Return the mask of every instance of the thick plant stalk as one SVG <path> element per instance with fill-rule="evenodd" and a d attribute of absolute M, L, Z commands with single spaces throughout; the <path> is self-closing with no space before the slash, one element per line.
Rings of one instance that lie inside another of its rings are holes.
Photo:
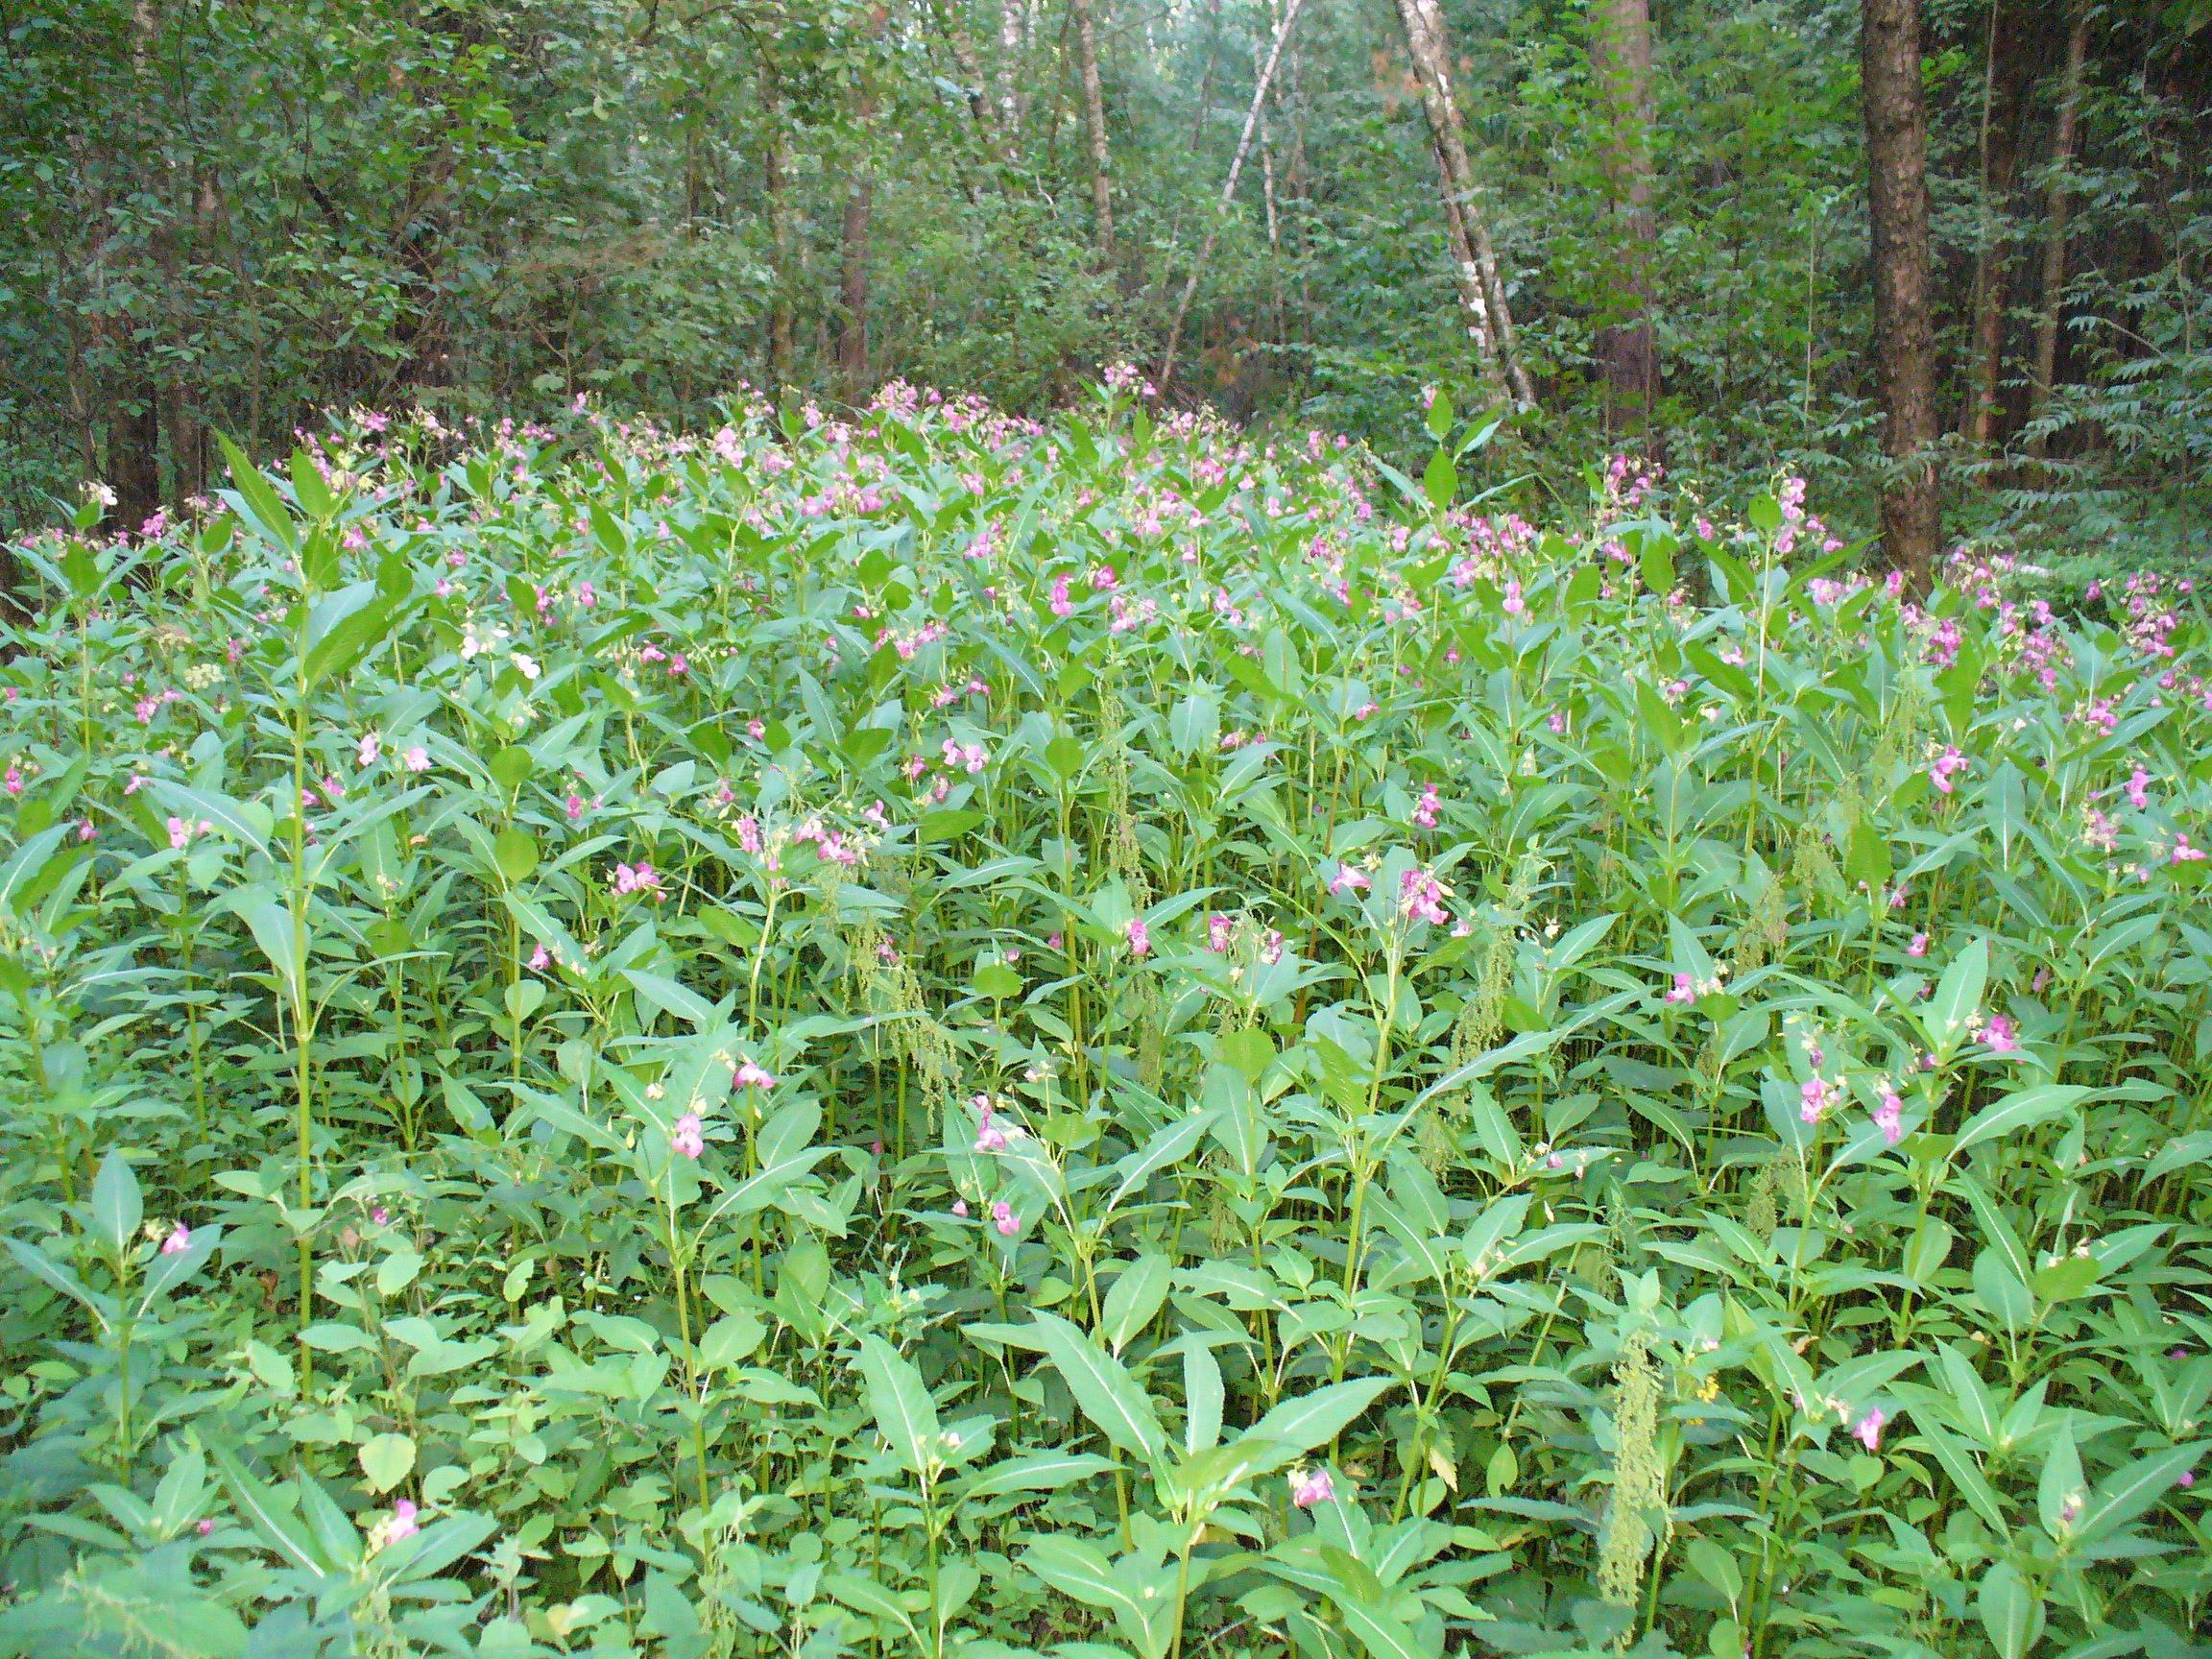
<path fill-rule="evenodd" d="M 1889 561 L 1905 574 L 1915 595 L 1928 591 L 1941 531 L 1936 473 L 1936 350 L 1931 298 L 1929 209 L 1926 187 L 1926 124 L 1917 0 L 1863 0 L 1862 39 L 1863 112 L 1867 137 L 1877 370 L 1888 468 L 1882 493 L 1883 537 Z"/>
<path fill-rule="evenodd" d="M 1647 0 L 1600 0 L 1590 9 L 1590 60 L 1596 98 L 1605 132 L 1603 167 L 1615 230 L 1609 239 L 1615 272 L 1605 305 L 1611 319 L 1598 331 L 1595 345 L 1607 388 L 1607 426 L 1648 423 L 1657 399 L 1658 369 L 1655 332 L 1651 316 L 1651 256 L 1656 238 L 1650 133 L 1653 119 L 1651 29 Z"/>
<path fill-rule="evenodd" d="M 1510 383 L 1513 397 L 1526 408 L 1535 403 L 1532 385 L 1516 357 L 1513 325 L 1490 238 L 1477 204 L 1476 183 L 1464 138 L 1464 125 L 1453 92 L 1449 37 L 1437 0 L 1396 0 L 1439 162 L 1448 228 L 1455 228 L 1452 239 L 1463 304 L 1487 384 Z M 1496 358 L 1497 373 L 1491 373 L 1491 357 Z"/>
<path fill-rule="evenodd" d="M 2065 176 L 2073 157 L 2089 24 L 2087 8 L 2075 11 L 2068 37 L 2066 65 L 2060 91 L 2053 141 L 2054 173 L 2049 194 L 2048 222 L 2043 254 L 2029 411 L 2030 426 L 2041 416 L 2054 385 L 2056 344 L 2066 260 L 2067 224 L 2071 209 Z M 2029 440 L 2030 452 L 2040 459 L 2047 442 L 2039 433 Z"/>
<path fill-rule="evenodd" d="M 1156 380 L 1163 393 L 1171 379 L 1183 326 L 1199 280 L 1217 240 L 1219 218 L 1232 204 L 1242 167 L 1248 156 L 1261 122 L 1264 101 L 1304 0 L 1290 0 L 1275 32 L 1271 50 L 1259 73 L 1254 94 L 1219 200 L 1219 209 L 1194 259 L 1173 315 L 1168 339 Z"/>
<path fill-rule="evenodd" d="M 1111 259 L 1115 243 L 1108 134 L 1105 122 L 1093 0 L 1069 0 L 1073 20 L 1091 165 L 1095 242 L 1101 254 Z"/>

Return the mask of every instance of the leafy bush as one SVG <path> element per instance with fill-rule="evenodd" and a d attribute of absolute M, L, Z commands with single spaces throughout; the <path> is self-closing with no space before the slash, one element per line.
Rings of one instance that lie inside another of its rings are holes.
<path fill-rule="evenodd" d="M 1321 437 L 1263 451 L 1189 417 L 1154 422 L 1120 375 L 1089 415 L 1046 428 L 891 389 L 858 428 L 755 407 L 709 444 L 599 422 L 459 438 L 430 422 L 333 435 L 150 545 L 80 533 L 18 550 L 37 581 L 5 663 L 5 1034 L 8 1652 L 1106 1655 L 1554 1652 L 2184 1654 L 2212 1582 L 2195 1471 L 2207 1450 L 2207 732 L 2200 619 L 2155 593 L 2113 626 L 2066 627 L 1970 561 L 1922 608 L 1839 565 L 1792 483 L 1732 527 L 1671 523 L 1648 479 L 1599 471 L 1585 517 L 1545 531 L 1451 507 L 1469 436 L 1439 398 L 1420 483 Z"/>

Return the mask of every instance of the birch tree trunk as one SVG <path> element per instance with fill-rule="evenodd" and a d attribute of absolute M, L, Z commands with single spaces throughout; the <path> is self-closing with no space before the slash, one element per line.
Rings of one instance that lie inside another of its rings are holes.
<path fill-rule="evenodd" d="M 1655 332 L 1651 318 L 1651 254 L 1656 241 L 1650 130 L 1653 118 L 1651 77 L 1652 42 L 1647 0 L 1594 0 L 1589 12 L 1591 71 L 1605 139 L 1604 170 L 1610 201 L 1612 271 L 1606 301 L 1608 320 L 1598 331 L 1595 346 L 1607 387 L 1607 429 L 1648 424 L 1657 399 L 1658 371 Z"/>
<path fill-rule="evenodd" d="M 1884 413 L 1887 469 L 1881 503 L 1884 541 L 1892 565 L 1904 571 L 1914 594 L 1925 594 L 1932 580 L 1941 526 L 1936 466 L 1936 356 L 1931 300 L 1929 212 L 1926 186 L 1926 132 L 1918 0 L 1863 0 L 1862 46 L 1863 112 L 1867 137 L 1877 375 Z"/>
<path fill-rule="evenodd" d="M 1486 385 L 1510 385 L 1512 397 L 1524 406 L 1534 405 L 1533 389 L 1517 358 L 1512 322 L 1487 228 L 1480 215 L 1472 165 L 1466 151 L 1463 121 L 1453 93 L 1450 41 L 1437 0 L 1396 0 L 1439 164 L 1444 207 L 1462 301 Z"/>
<path fill-rule="evenodd" d="M 2048 222 L 2043 254 L 2029 408 L 2030 426 L 2042 415 L 2053 388 L 2066 259 L 2067 224 L 2071 209 L 2066 177 L 2074 155 L 2080 101 L 2090 18 L 2087 6 L 2080 6 L 2072 16 L 2053 142 L 2053 175 L 2048 201 Z M 2048 442 L 2039 432 L 2029 439 L 2030 453 L 2041 459 Z"/>

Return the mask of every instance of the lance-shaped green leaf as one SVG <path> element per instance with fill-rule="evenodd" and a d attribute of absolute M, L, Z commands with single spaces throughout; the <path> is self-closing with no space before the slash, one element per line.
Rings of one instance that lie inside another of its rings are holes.
<path fill-rule="evenodd" d="M 2109 1535 L 2148 1510 L 2200 1463 L 2212 1442 L 2198 1441 L 2141 1457 L 2107 1476 L 2090 1494 L 2072 1530 L 2077 1542 L 2084 1545 Z"/>
<path fill-rule="evenodd" d="M 249 1474 L 233 1455 L 219 1446 L 209 1450 L 236 1510 L 286 1565 L 321 1580 L 332 1572 L 332 1563 L 300 1519 L 279 1503 L 272 1491 Z"/>
<path fill-rule="evenodd" d="M 1126 1367 L 1103 1351 L 1094 1339 L 1065 1319 L 1042 1310 L 1034 1316 L 1034 1329 L 1048 1358 L 1061 1373 L 1081 1409 L 1118 1450 L 1148 1459 L 1163 1451 L 1166 1438 L 1151 1402 Z"/>
<path fill-rule="evenodd" d="M 2080 1086 L 2044 1085 L 2011 1093 L 1975 1115 L 1963 1126 L 1951 1151 L 1954 1157 L 1982 1141 L 1993 1139 L 2064 1116 L 2093 1093 Z"/>
<path fill-rule="evenodd" d="M 1328 1384 L 1292 1399 L 1281 1401 L 1241 1437 L 1265 1444 L 1268 1468 L 1277 1465 L 1332 1440 L 1371 1407 L 1395 1384 L 1392 1378 L 1373 1377 Z"/>
<path fill-rule="evenodd" d="M 940 1458 L 939 1425 L 934 1404 L 917 1369 L 884 1339 L 870 1334 L 862 1337 L 858 1363 L 863 1374 L 867 1404 L 885 1438 L 907 1471 L 926 1479 Z"/>

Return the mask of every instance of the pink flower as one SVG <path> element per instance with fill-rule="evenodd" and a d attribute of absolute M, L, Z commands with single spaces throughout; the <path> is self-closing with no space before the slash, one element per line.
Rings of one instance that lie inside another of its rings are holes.
<path fill-rule="evenodd" d="M 664 896 L 660 873 L 648 862 L 642 860 L 635 867 L 618 863 L 614 868 L 613 888 L 616 893 L 641 893 L 649 896 L 659 902 Z"/>
<path fill-rule="evenodd" d="M 1070 581 L 1065 575 L 1056 579 L 1052 587 L 1049 607 L 1051 613 L 1056 616 L 1064 617 L 1071 613 L 1073 608 L 1070 598 Z"/>
<path fill-rule="evenodd" d="M 1292 1472 L 1288 1478 L 1292 1501 L 1296 1507 L 1309 1511 L 1319 1503 L 1334 1502 L 1334 1495 L 1331 1476 L 1326 1469 L 1308 1470 L 1301 1468 Z"/>
<path fill-rule="evenodd" d="M 538 944 L 526 966 L 533 971 L 541 972 L 549 966 L 551 960 L 543 944 Z"/>
<path fill-rule="evenodd" d="M 1208 917 L 1206 950 L 1216 954 L 1225 954 L 1229 949 L 1233 928 L 1232 921 L 1226 914 L 1214 913 Z"/>
<path fill-rule="evenodd" d="M 377 1206 L 372 1209 L 370 1218 L 373 1224 L 380 1227 L 388 1224 L 390 1220 L 390 1212 L 382 1206 Z"/>
<path fill-rule="evenodd" d="M 581 796 L 572 792 L 566 798 L 565 805 L 565 815 L 571 823 L 579 822 L 585 813 L 586 804 Z"/>
<path fill-rule="evenodd" d="M 765 730 L 765 723 L 758 719 L 753 719 L 746 725 L 746 733 L 749 737 L 757 740 L 763 738 Z"/>
<path fill-rule="evenodd" d="M 1426 871 L 1416 869 L 1406 871 L 1401 879 L 1400 905 L 1402 913 L 1409 920 L 1423 922 L 1434 926 L 1446 924 L 1451 919 L 1442 904 L 1443 889 L 1433 875 Z"/>
<path fill-rule="evenodd" d="M 1110 590 L 1118 587 L 1118 578 L 1112 565 L 1101 565 L 1090 574 L 1090 584 L 1094 590 Z"/>
<path fill-rule="evenodd" d="M 740 1064 L 733 1074 L 733 1085 L 741 1088 L 751 1087 L 765 1090 L 775 1087 L 776 1079 L 752 1060 L 748 1059 Z"/>
<path fill-rule="evenodd" d="M 978 1094 L 972 1103 L 978 1108 L 980 1115 L 979 1130 L 974 1147 L 976 1152 L 994 1152 L 1003 1150 L 1007 1144 L 1006 1135 L 993 1122 L 993 1110 L 988 1095 Z"/>
<path fill-rule="evenodd" d="M 2139 766 L 2134 769 L 2126 786 L 2126 791 L 2131 807 L 2139 812 L 2148 808 L 2148 784 L 2151 775 L 2143 768 Z"/>
<path fill-rule="evenodd" d="M 215 1524 L 211 1518 L 204 1518 L 196 1524 L 197 1535 L 204 1537 L 210 1535 L 214 1531 Z"/>
<path fill-rule="evenodd" d="M 2185 833 L 2177 833 L 2176 843 L 2170 854 L 2170 864 L 2176 866 L 2186 863 L 2205 860 L 2207 854 L 2204 850 L 2193 847 Z"/>
<path fill-rule="evenodd" d="M 1019 1229 L 1019 1222 L 1009 1203 L 998 1200 L 992 1205 L 992 1218 L 998 1232 L 1003 1237 L 1014 1237 Z"/>
<path fill-rule="evenodd" d="M 751 814 L 740 817 L 737 827 L 739 843 L 742 850 L 749 854 L 757 854 L 761 851 L 762 842 L 758 823 Z"/>
<path fill-rule="evenodd" d="M 18 767 L 12 765 L 6 769 L 4 776 L 0 776 L 0 781 L 9 795 L 20 795 L 25 785 L 24 776 Z"/>
<path fill-rule="evenodd" d="M 1882 1430 L 1887 1418 L 1885 1413 L 1878 1407 L 1872 1407 L 1853 1428 L 1852 1432 L 1870 1454 L 1879 1450 Z"/>
<path fill-rule="evenodd" d="M 595 607 L 596 599 L 595 589 L 591 582 L 586 581 L 580 584 L 576 593 L 576 601 L 582 608 L 590 609 Z"/>
<path fill-rule="evenodd" d="M 2004 1015 L 1995 1015 L 1990 1018 L 1984 1029 L 1984 1040 L 1991 1051 L 2002 1054 L 2016 1052 L 2020 1048 L 2011 1021 Z"/>
<path fill-rule="evenodd" d="M 1440 798 L 1437 786 L 1431 783 L 1426 787 L 1422 796 L 1412 811 L 1412 819 L 1419 826 L 1431 829 L 1436 827 Z"/>
<path fill-rule="evenodd" d="M 951 1213 L 956 1216 L 964 1219 L 968 1217 L 970 1214 L 969 1207 L 965 1199 L 957 1199 L 951 1207 Z"/>
<path fill-rule="evenodd" d="M 1128 947 L 1133 956 L 1141 960 L 1148 954 L 1151 949 L 1147 926 L 1142 918 L 1134 918 L 1125 926 Z"/>
<path fill-rule="evenodd" d="M 404 768 L 411 773 L 420 773 L 428 769 L 430 763 L 426 749 L 421 745 L 411 746 L 406 752 L 403 760 Z"/>
<path fill-rule="evenodd" d="M 1953 781 L 1954 774 L 1964 770 L 1968 764 L 1962 753 L 1955 747 L 1947 747 L 1929 768 L 1929 775 L 1936 788 L 1946 796 L 1953 793 L 1956 786 Z"/>
<path fill-rule="evenodd" d="M 1930 943 L 1930 935 L 1925 932 L 1916 932 L 1912 937 L 1907 949 L 1908 957 L 1920 958 L 1925 956 Z"/>
<path fill-rule="evenodd" d="M 1679 1005 L 1692 1003 L 1695 998 L 1693 977 L 1688 972 L 1680 972 L 1674 974 L 1672 987 L 1666 995 L 1665 999 L 1667 1003 Z"/>
<path fill-rule="evenodd" d="M 1902 1140 L 1904 1132 L 1902 1121 L 1902 1099 L 1893 1090 L 1886 1087 L 1881 1092 L 1881 1104 L 1873 1116 L 1873 1122 L 1882 1130 L 1887 1144 L 1894 1146 Z"/>
<path fill-rule="evenodd" d="M 667 672 L 671 677 L 682 677 L 687 674 L 688 664 L 685 655 L 679 651 L 670 660 Z"/>
<path fill-rule="evenodd" d="M 167 818 L 166 825 L 170 847 L 174 850 L 180 850 L 188 846 L 192 833 L 192 828 L 187 821 L 174 815 Z"/>
<path fill-rule="evenodd" d="M 1522 586 L 1518 580 L 1510 579 L 1505 583 L 1503 608 L 1506 614 L 1517 616 L 1525 613 L 1527 608 L 1522 593 Z"/>
<path fill-rule="evenodd" d="M 1328 891 L 1333 896 L 1340 893 L 1368 891 L 1371 886 L 1370 878 L 1356 866 L 1340 863 L 1329 885 Z"/>
<path fill-rule="evenodd" d="M 357 751 L 357 764 L 364 768 L 374 764 L 380 756 L 380 738 L 378 733 L 371 731 L 359 739 Z"/>
<path fill-rule="evenodd" d="M 1567 722 L 1563 713 L 1555 711 L 1549 716 L 1548 723 L 1550 731 L 1556 735 L 1563 735 L 1567 729 Z"/>
<path fill-rule="evenodd" d="M 678 1118 L 671 1135 L 670 1142 L 672 1153 L 695 1161 L 703 1154 L 704 1144 L 701 1119 L 696 1114 L 686 1113 Z"/>
<path fill-rule="evenodd" d="M 1801 1119 L 1808 1124 L 1816 1124 L 1822 1119 L 1834 1092 L 1835 1087 L 1816 1075 L 1805 1082 L 1801 1088 Z"/>
<path fill-rule="evenodd" d="M 401 1499 L 395 1503 L 393 1516 L 381 1527 L 383 1542 L 387 1545 L 417 1534 L 420 1530 L 417 1505 L 410 1500 Z"/>
<path fill-rule="evenodd" d="M 190 1230 L 180 1220 L 174 1224 L 173 1230 L 160 1245 L 160 1255 L 171 1256 L 184 1253 L 189 1247 L 191 1239 Z"/>

